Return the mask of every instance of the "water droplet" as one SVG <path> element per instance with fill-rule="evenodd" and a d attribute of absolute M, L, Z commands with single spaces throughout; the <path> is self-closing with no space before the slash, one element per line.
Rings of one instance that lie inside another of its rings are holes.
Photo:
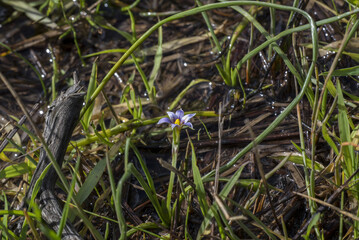
<path fill-rule="evenodd" d="M 47 48 L 46 51 L 46 53 L 50 54 L 51 53 L 50 49 Z"/>
<path fill-rule="evenodd" d="M 50 60 L 48 61 L 52 63 L 54 61 L 52 59 L 48 59 Z"/>
<path fill-rule="evenodd" d="M 183 63 L 184 67 L 187 67 L 189 65 L 185 62 Z"/>
<path fill-rule="evenodd" d="M 123 83 L 123 80 L 122 79 L 116 71 L 114 75 L 116 77 L 119 82 L 119 83 Z"/>
<path fill-rule="evenodd" d="M 43 74 L 41 74 L 41 78 L 45 78 L 45 75 Z"/>
<path fill-rule="evenodd" d="M 42 111 L 41 109 L 39 112 L 40 115 L 43 115 L 44 113 L 43 109 Z"/>

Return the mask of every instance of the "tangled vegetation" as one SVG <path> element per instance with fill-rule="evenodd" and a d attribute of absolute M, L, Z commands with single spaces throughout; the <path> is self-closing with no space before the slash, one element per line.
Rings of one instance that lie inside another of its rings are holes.
<path fill-rule="evenodd" d="M 0 234 L 2 239 L 61 239 L 66 224 L 71 224 L 82 239 L 359 239 L 359 160 L 358 89 L 359 61 L 357 32 L 359 24 L 357 1 L 321 0 L 214 1 L 196 0 L 169 1 L 67 0 L 12 1 L 0 0 L 0 89 L 2 93 L 0 108 L 1 137 L 0 142 Z M 78 75 L 84 102 L 65 157 L 58 167 L 43 137 L 44 124 L 61 93 L 75 84 Z M 54 191 L 63 208 L 59 227 L 55 229 L 44 221 L 35 191 L 29 199 L 24 199 L 40 157 L 40 152 L 45 149 L 52 163 L 36 181 L 35 190 L 53 166 L 59 178 Z M 27 208 L 19 207 L 26 201 Z"/>

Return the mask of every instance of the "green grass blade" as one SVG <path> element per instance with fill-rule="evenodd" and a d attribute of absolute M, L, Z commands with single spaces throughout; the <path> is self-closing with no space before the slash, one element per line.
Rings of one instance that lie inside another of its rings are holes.
<path fill-rule="evenodd" d="M 145 175 L 148 183 L 148 185 L 155 193 L 155 186 L 151 175 L 144 161 L 143 160 L 141 155 L 136 146 L 132 143 L 130 143 L 130 146 L 131 148 L 134 152 L 138 160 Z"/>
<path fill-rule="evenodd" d="M 196 153 L 194 147 L 194 146 L 190 138 L 189 137 L 189 142 L 191 146 L 192 152 L 192 169 L 194 181 L 196 187 L 195 191 L 198 197 L 199 202 L 200 206 L 203 215 L 204 217 L 207 213 L 209 207 L 206 198 L 206 193 L 204 187 L 204 186 L 197 163 Z"/>
<path fill-rule="evenodd" d="M 338 107 L 338 123 L 340 139 L 342 144 L 345 143 L 350 143 L 351 141 L 349 118 L 345 104 L 343 95 L 339 81 L 337 81 Z M 358 165 L 355 161 L 354 154 L 354 147 L 351 145 L 343 145 L 340 147 L 342 147 L 344 159 L 345 168 L 344 169 L 347 177 L 349 177 L 354 172 Z"/>
<path fill-rule="evenodd" d="M 0 199 L 3 203 L 4 210 L 9 210 L 9 207 L 6 194 L 4 193 L 6 192 L 2 192 L 2 196 L 0 196 Z M 2 221 L 2 226 L 4 226 L 4 230 L 7 229 L 8 229 L 8 219 L 9 215 L 5 214 L 4 216 L 3 214 Z M 5 237 L 6 240 L 12 237 L 11 236 L 7 231 L 6 231 L 4 231 Z"/>
<path fill-rule="evenodd" d="M 194 79 L 196 80 L 192 80 L 190 84 L 186 86 L 186 88 L 179 93 L 175 99 L 171 104 L 168 109 L 170 111 L 171 111 L 177 106 L 179 102 L 184 96 L 188 91 L 190 88 L 200 83 L 206 82 L 210 82 L 209 80 L 203 79 Z"/>
<path fill-rule="evenodd" d="M 72 198 L 72 194 L 73 195 L 76 182 L 76 180 L 79 168 L 81 161 L 80 156 L 82 155 L 79 155 L 76 162 L 75 170 L 72 175 L 72 179 L 69 192 L 64 206 L 63 209 L 62 215 L 58 231 L 57 230 L 57 235 L 60 239 L 61 238 L 63 229 L 65 226 L 68 219 L 68 217 L 67 217 L 69 212 L 70 202 Z"/>
<path fill-rule="evenodd" d="M 342 76 L 346 76 L 359 75 L 359 66 L 355 66 L 353 67 L 338 69 L 333 71 L 332 76 L 337 76 L 335 77 Z M 319 75 L 323 75 L 325 76 L 329 73 L 327 72 L 323 72 Z"/>
<path fill-rule="evenodd" d="M 80 205 L 84 202 L 91 193 L 101 178 L 106 167 L 106 158 L 102 158 L 95 166 L 92 170 L 87 176 L 85 181 L 76 195 L 76 199 L 77 201 Z M 122 145 L 122 142 L 118 141 L 110 148 L 109 153 L 110 162 L 114 161 L 113 160 L 116 156 L 118 152 L 120 145 Z"/>
<path fill-rule="evenodd" d="M 153 68 L 150 75 L 148 83 L 149 84 L 150 92 L 147 94 L 151 94 L 149 96 L 152 102 L 155 102 L 155 98 L 156 96 L 154 95 L 155 91 L 153 88 L 154 88 L 154 84 L 155 80 L 159 77 L 160 68 L 163 55 L 162 54 L 162 46 L 163 38 L 162 27 L 159 27 L 158 30 L 158 45 L 156 53 L 154 60 L 154 63 Z"/>
<path fill-rule="evenodd" d="M 150 88 L 149 82 L 144 72 L 136 59 L 136 58 L 133 54 L 131 55 L 135 64 L 136 68 L 140 75 L 144 84 L 148 95 L 150 96 L 151 90 L 151 86 Z"/>
<path fill-rule="evenodd" d="M 126 234 L 127 230 L 127 227 L 125 219 L 123 214 L 121 205 L 122 201 L 122 195 L 123 187 L 125 183 L 130 176 L 132 174 L 128 171 L 125 171 L 119 182 L 117 186 L 115 197 L 116 201 L 115 206 L 117 203 L 116 210 L 116 214 L 119 222 L 121 237 L 120 235 L 120 240 L 125 240 L 127 236 Z"/>
<path fill-rule="evenodd" d="M 57 24 L 43 14 L 35 8 L 34 9 L 31 5 L 24 1 L 3 0 L 2 0 L 2 2 L 12 7 L 16 10 L 25 13 L 26 16 L 35 22 L 38 22 L 45 25 L 47 27 L 54 29 L 58 27 Z"/>
<path fill-rule="evenodd" d="M 103 173 L 106 167 L 106 159 L 102 158 L 95 166 L 91 171 L 87 177 L 85 181 L 78 192 L 76 196 L 77 201 L 81 204 L 85 201 L 92 191 L 97 184 Z"/>
<path fill-rule="evenodd" d="M 118 220 L 119 228 L 122 230 L 123 229 L 123 226 L 120 224 L 124 221 L 123 216 L 121 213 L 121 202 L 119 202 L 117 198 L 115 182 L 113 174 L 111 167 L 111 163 L 110 163 L 108 151 L 106 153 L 106 161 L 107 167 L 110 183 L 112 194 L 112 196 L 114 204 L 117 217 L 119 221 Z M 121 235 L 126 235 L 124 234 L 126 231 L 121 231 Z M 125 175 L 125 176 L 129 176 L 127 172 Z M 126 224 L 124 227 L 126 229 Z"/>
<path fill-rule="evenodd" d="M 202 16 L 204 19 L 206 23 L 207 27 L 211 34 L 211 36 L 214 42 L 218 52 L 221 52 L 221 46 L 214 32 L 213 26 L 212 23 L 211 23 L 207 13 L 205 12 L 207 11 L 203 11 L 202 13 L 201 11 Z M 195 0 L 196 4 L 199 6 L 203 6 L 203 5 L 200 0 Z"/>
<path fill-rule="evenodd" d="M 109 50 L 105 50 L 89 54 L 85 55 L 83 55 L 83 58 L 87 58 L 100 55 L 104 54 L 119 53 L 124 53 L 128 50 L 126 49 L 107 49 Z"/>
<path fill-rule="evenodd" d="M 168 239 L 157 234 L 153 233 L 149 231 L 146 230 L 149 229 L 161 229 L 161 227 L 159 224 L 151 222 L 145 222 L 135 227 L 130 225 L 131 229 L 127 231 L 127 237 L 131 237 L 134 234 L 138 232 L 143 232 L 148 234 L 151 236 L 155 237 L 157 239 L 166 240 Z"/>
<path fill-rule="evenodd" d="M 32 164 L 29 164 L 25 162 L 21 162 L 23 163 L 14 164 L 9 166 L 5 168 L 0 171 L 0 179 L 12 178 L 17 177 L 30 172 L 34 171 L 36 167 Z"/>
<path fill-rule="evenodd" d="M 142 176 L 138 170 L 132 165 L 134 164 L 129 163 L 128 167 L 128 171 L 130 171 L 136 178 L 145 191 L 147 196 L 151 202 L 156 211 L 160 218 L 162 222 L 166 225 L 168 225 L 170 221 L 169 219 L 169 215 L 164 213 L 166 212 L 163 210 L 165 209 L 160 203 L 157 197 L 155 189 L 152 189 L 144 180 Z"/>
<path fill-rule="evenodd" d="M 91 95 L 92 95 L 96 88 L 97 84 L 97 65 L 96 60 L 93 64 L 92 69 L 90 80 L 88 86 L 87 92 L 85 100 L 85 103 L 88 103 L 90 100 Z M 84 114 L 84 115 L 81 122 L 85 132 L 88 132 L 93 111 L 94 105 L 94 103 L 92 103 Z"/>
<path fill-rule="evenodd" d="M 14 234 L 16 233 L 14 233 L 10 230 L 8 228 L 4 223 L 0 221 L 0 231 L 1 229 L 0 233 L 3 238 L 13 240 L 17 240 L 20 238 Z"/>

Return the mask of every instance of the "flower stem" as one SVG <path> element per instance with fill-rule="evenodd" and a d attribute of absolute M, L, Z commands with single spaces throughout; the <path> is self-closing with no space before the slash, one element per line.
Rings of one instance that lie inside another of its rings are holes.
<path fill-rule="evenodd" d="M 172 167 L 176 168 L 177 163 L 177 159 L 179 147 L 180 137 L 180 128 L 176 127 L 173 130 L 172 150 Z M 171 200 L 174 182 L 175 177 L 175 173 L 173 172 L 170 173 L 170 178 L 168 188 L 166 203 L 166 205 L 170 218 L 171 216 Z"/>

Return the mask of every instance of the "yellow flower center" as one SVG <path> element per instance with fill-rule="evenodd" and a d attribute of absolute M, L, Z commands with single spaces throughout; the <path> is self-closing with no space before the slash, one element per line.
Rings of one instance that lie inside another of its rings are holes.
<path fill-rule="evenodd" d="M 176 119 L 175 124 L 180 125 L 180 120 L 178 119 Z"/>

